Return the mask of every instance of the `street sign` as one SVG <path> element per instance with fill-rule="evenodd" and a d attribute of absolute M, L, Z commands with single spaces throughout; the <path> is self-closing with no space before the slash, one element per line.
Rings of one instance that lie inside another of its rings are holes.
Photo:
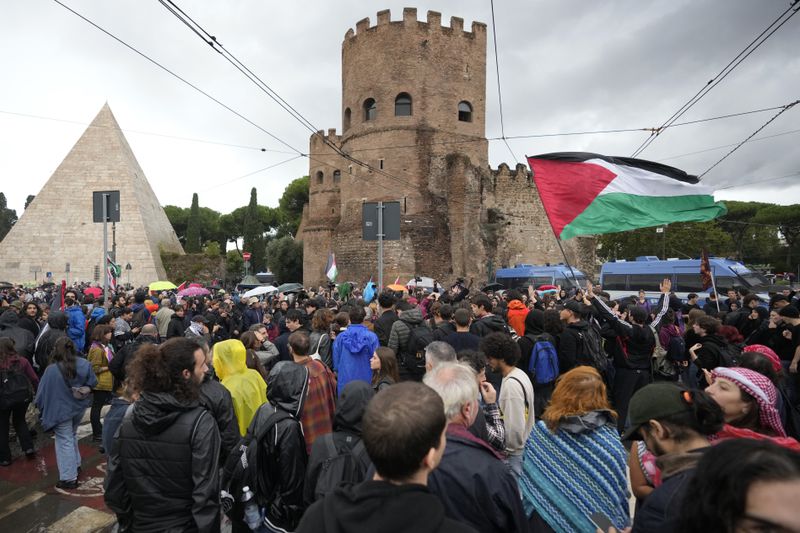
<path fill-rule="evenodd" d="M 251 253 L 247 252 L 243 252 L 242 255 L 244 261 L 249 261 L 251 257 Z"/>
<path fill-rule="evenodd" d="M 383 208 L 383 231 L 384 235 L 383 240 L 400 240 L 400 202 L 382 202 Z M 378 240 L 378 224 L 379 202 L 366 202 L 362 204 L 362 239 L 371 241 Z"/>
<path fill-rule="evenodd" d="M 120 222 L 120 191 L 93 191 L 93 222 L 98 223 L 103 223 L 103 197 L 107 195 L 107 213 L 106 222 Z"/>

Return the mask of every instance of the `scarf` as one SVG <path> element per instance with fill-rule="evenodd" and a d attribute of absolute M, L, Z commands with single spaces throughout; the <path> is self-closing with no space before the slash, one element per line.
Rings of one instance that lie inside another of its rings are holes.
<path fill-rule="evenodd" d="M 203 324 L 200 322 L 194 322 L 194 321 L 190 323 L 189 328 L 193 333 L 200 337 L 204 337 L 204 333 Z"/>
<path fill-rule="evenodd" d="M 528 516 L 535 510 L 546 523 L 557 532 L 594 532 L 597 528 L 588 520 L 592 513 L 599 512 L 609 517 L 616 528 L 620 530 L 630 525 L 627 482 L 627 453 L 621 443 L 616 429 L 610 425 L 603 425 L 593 430 L 575 433 L 559 429 L 552 434 L 543 421 L 538 421 L 533 427 L 524 451 L 523 472 L 519 479 L 519 486 L 523 501 L 523 506 Z"/>

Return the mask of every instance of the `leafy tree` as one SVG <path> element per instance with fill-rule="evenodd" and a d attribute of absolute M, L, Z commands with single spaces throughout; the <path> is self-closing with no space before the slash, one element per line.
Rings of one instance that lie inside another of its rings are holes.
<path fill-rule="evenodd" d="M 166 205 L 163 209 L 178 238 L 182 245 L 186 246 L 186 232 L 189 214 L 190 210 L 186 208 L 183 208 L 171 205 Z"/>
<path fill-rule="evenodd" d="M 4 193 L 0 192 L 0 241 L 4 238 L 18 219 L 16 211 L 7 207 L 7 201 Z"/>
<path fill-rule="evenodd" d="M 597 255 L 603 260 L 618 259 L 629 259 L 643 255 L 656 255 L 660 257 L 665 254 L 670 257 L 698 257 L 704 247 L 712 255 L 728 256 L 734 247 L 731 236 L 721 229 L 718 221 L 706 222 L 679 222 L 668 225 L 663 234 L 656 234 L 656 228 L 652 227 L 617 233 L 606 234 L 599 236 L 598 241 L 601 245 Z"/>
<path fill-rule="evenodd" d="M 266 267 L 265 254 L 264 225 L 261 216 L 262 211 L 257 202 L 257 191 L 255 187 L 251 189 L 250 201 L 244 213 L 243 228 L 243 244 L 244 250 L 251 253 L 250 263 L 254 273 L 258 272 Z"/>
<path fill-rule="evenodd" d="M 281 283 L 302 281 L 303 271 L 303 247 L 301 242 L 296 240 L 290 236 L 284 236 L 271 241 L 267 247 L 267 251 L 268 263 L 272 272 Z"/>
<path fill-rule="evenodd" d="M 26 210 L 30 204 L 35 198 L 35 195 L 28 195 L 25 202 L 24 206 L 24 210 Z"/>
<path fill-rule="evenodd" d="M 309 176 L 304 176 L 294 180 L 288 185 L 279 201 L 279 225 L 277 228 L 277 236 L 282 237 L 286 235 L 290 235 L 294 236 L 300 224 L 304 205 L 308 203 L 309 199 Z"/>
<path fill-rule="evenodd" d="M 760 210 L 754 218 L 753 222 L 761 224 L 775 225 L 786 243 L 786 268 L 794 270 L 794 266 L 792 263 L 792 252 L 800 243 L 800 203 L 786 206 L 773 205 Z"/>
<path fill-rule="evenodd" d="M 232 250 L 227 252 L 226 257 L 226 278 L 230 283 L 235 283 L 242 279 L 243 275 L 243 260 L 240 251 Z"/>
<path fill-rule="evenodd" d="M 186 243 L 184 248 L 187 253 L 199 253 L 201 250 L 201 218 L 198 197 L 197 193 L 193 193 L 192 202 L 188 218 L 186 232 Z"/>

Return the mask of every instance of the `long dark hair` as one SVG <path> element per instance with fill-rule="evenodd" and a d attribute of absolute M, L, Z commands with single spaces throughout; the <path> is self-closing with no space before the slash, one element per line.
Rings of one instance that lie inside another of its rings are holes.
<path fill-rule="evenodd" d="M 256 351 L 259 348 L 261 348 L 260 344 L 254 332 L 250 331 L 247 331 L 241 334 L 240 339 L 246 349 L 246 367 L 257 371 L 265 381 L 268 375 L 268 373 L 261 363 Z"/>
<path fill-rule="evenodd" d="M 0 337 L 0 366 L 6 363 L 9 358 L 17 354 L 15 347 L 15 342 L 12 338 L 6 337 Z"/>
<path fill-rule="evenodd" d="M 394 352 L 391 348 L 385 347 L 379 347 L 376 351 L 377 356 L 380 361 L 381 366 L 380 371 L 374 372 L 373 379 L 373 385 L 375 385 L 383 379 L 389 377 L 395 384 L 400 381 L 399 376 L 398 363 Z"/>
<path fill-rule="evenodd" d="M 74 343 L 70 338 L 65 336 L 60 338 L 56 341 L 50 358 L 50 362 L 59 365 L 64 373 L 67 379 L 73 379 L 77 376 L 76 363 L 78 355 L 77 349 Z"/>
<path fill-rule="evenodd" d="M 756 482 L 795 481 L 800 479 L 800 454 L 787 449 L 766 440 L 744 439 L 732 439 L 721 442 L 702 457 L 686 490 L 680 513 L 680 523 L 674 530 L 690 533 L 734 532 L 745 515 L 748 491 Z"/>
<path fill-rule="evenodd" d="M 143 393 L 171 393 L 180 401 L 192 401 L 197 399 L 199 392 L 199 385 L 191 375 L 187 380 L 183 375 L 183 371 L 188 370 L 192 375 L 195 370 L 195 352 L 203 348 L 191 339 L 183 338 L 173 338 L 160 345 L 145 344 L 137 350 L 135 359 L 127 366 L 127 377 L 132 388 Z"/>

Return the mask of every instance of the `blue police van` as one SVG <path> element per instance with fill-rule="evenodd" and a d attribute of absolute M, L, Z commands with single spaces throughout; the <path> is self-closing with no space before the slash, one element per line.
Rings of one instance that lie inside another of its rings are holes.
<path fill-rule="evenodd" d="M 527 290 L 528 286 L 538 287 L 542 285 L 549 285 L 560 286 L 564 288 L 571 288 L 575 286 L 572 272 L 581 288 L 585 286 L 587 278 L 581 271 L 573 267 L 571 273 L 568 266 L 564 264 L 548 264 L 542 265 L 518 264 L 511 268 L 496 269 L 494 281 L 499 284 L 505 289 L 518 289 Z"/>

